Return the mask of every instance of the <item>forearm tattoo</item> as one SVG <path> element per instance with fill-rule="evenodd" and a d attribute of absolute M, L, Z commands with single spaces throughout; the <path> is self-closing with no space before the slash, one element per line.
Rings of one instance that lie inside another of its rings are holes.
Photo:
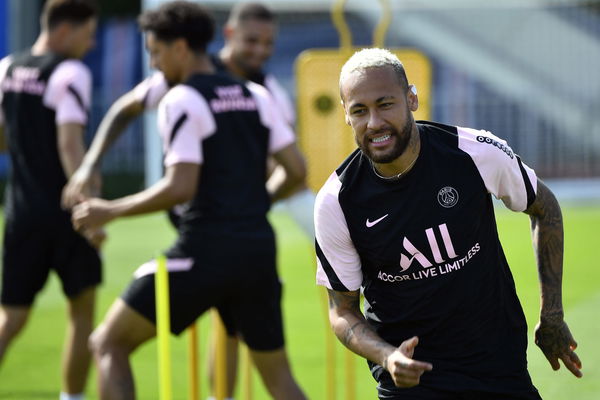
<path fill-rule="evenodd" d="M 342 333 L 336 332 L 340 340 L 347 346 L 349 346 L 353 338 L 362 333 L 366 329 L 373 330 L 366 322 L 360 310 L 359 299 L 360 301 L 360 296 L 359 292 L 340 292 L 332 290 L 329 290 L 329 306 L 330 310 L 336 310 L 336 312 L 345 312 L 350 313 L 358 319 L 350 326 L 346 326 Z"/>
<path fill-rule="evenodd" d="M 360 296 L 360 292 L 338 292 L 333 290 L 329 290 L 329 305 L 330 311 L 334 311 L 337 316 L 338 321 L 333 323 L 333 328 L 336 335 L 341 342 L 348 348 L 354 352 L 372 361 L 385 366 L 387 356 L 384 350 L 390 348 L 390 344 L 385 341 L 378 335 L 374 329 L 365 319 L 359 307 Z"/>
<path fill-rule="evenodd" d="M 564 243 L 563 224 L 560 207 L 555 197 L 543 183 L 538 182 L 537 198 L 528 211 L 531 217 L 533 243 L 536 254 L 542 297 L 542 313 L 544 317 L 562 317 L 562 297 L 561 293 Z"/>

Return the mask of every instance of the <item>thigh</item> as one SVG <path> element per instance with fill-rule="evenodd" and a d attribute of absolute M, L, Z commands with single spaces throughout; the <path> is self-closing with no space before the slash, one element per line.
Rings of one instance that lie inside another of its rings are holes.
<path fill-rule="evenodd" d="M 85 290 L 92 287 L 98 286 L 102 280 L 101 260 L 97 250 L 92 247 L 85 238 L 75 231 L 70 225 L 64 225 L 53 242 L 52 255 L 52 263 L 53 268 L 57 273 L 62 284 L 63 291 L 67 297 L 74 298 Z"/>
<path fill-rule="evenodd" d="M 199 316 L 210 308 L 223 302 L 224 291 L 222 289 L 224 284 L 222 276 L 208 273 L 206 265 L 200 259 L 188 257 L 180 257 L 174 258 L 169 256 L 166 261 L 166 266 L 168 271 L 169 291 L 170 317 L 171 331 L 175 334 L 179 334 L 195 321 Z M 135 278 L 121 297 L 125 303 L 152 323 L 156 324 L 155 281 L 155 274 L 157 267 L 157 260 L 152 260 L 139 267 L 135 274 Z"/>
<path fill-rule="evenodd" d="M 107 350 L 116 348 L 131 353 L 141 344 L 152 338 L 156 335 L 156 329 L 150 322 L 136 311 L 130 307 L 121 299 L 116 299 L 110 308 L 102 323 L 96 329 L 92 335 L 92 341 L 98 349 Z"/>
<path fill-rule="evenodd" d="M 16 306 L 31 306 L 37 293 L 43 288 L 50 272 L 49 251 L 49 242 L 48 233 L 43 230 L 29 229 L 23 229 L 13 222 L 5 227 L 3 245 L 2 286 L 1 300 L 2 304 Z"/>

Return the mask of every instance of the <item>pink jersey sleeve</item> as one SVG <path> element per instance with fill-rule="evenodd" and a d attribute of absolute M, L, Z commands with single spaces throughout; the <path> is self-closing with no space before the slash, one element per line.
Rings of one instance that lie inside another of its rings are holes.
<path fill-rule="evenodd" d="M 487 131 L 458 127 L 459 143 L 459 148 L 469 154 L 473 160 L 480 174 L 489 193 L 502 200 L 506 207 L 514 211 L 525 211 L 535 199 L 537 188 L 537 178 L 534 170 L 521 161 L 520 157 L 516 155 L 506 142 Z"/>
<path fill-rule="evenodd" d="M 139 83 L 133 90 L 136 100 L 143 104 L 145 109 L 157 109 L 161 100 L 169 90 L 168 84 L 161 72 L 156 72 Z"/>
<path fill-rule="evenodd" d="M 249 82 L 247 86 L 256 101 L 260 117 L 262 124 L 270 129 L 269 144 L 269 153 L 272 154 L 295 142 L 295 136 L 290 126 L 285 121 L 281 113 L 276 106 L 272 97 L 265 88 L 255 83 Z"/>
<path fill-rule="evenodd" d="M 56 114 L 55 121 L 57 125 L 68 123 L 75 123 L 83 125 L 87 124 L 88 120 L 88 114 L 91 102 L 92 77 L 88 67 L 79 60 L 65 60 L 59 64 L 50 76 L 44 97 L 44 104 L 48 107 L 55 110 Z"/>
<path fill-rule="evenodd" d="M 216 123 L 205 99 L 193 88 L 183 85 L 178 85 L 169 91 L 160 103 L 158 111 L 158 125 L 163 144 L 164 158 L 164 166 L 168 167 L 178 163 L 203 163 L 202 146 L 202 141 L 215 133 Z"/>
<path fill-rule="evenodd" d="M 358 290 L 361 286 L 363 278 L 360 259 L 351 239 L 346 221 L 338 199 L 341 183 L 335 171 L 320 190 L 315 200 L 314 221 L 316 241 L 317 265 L 316 280 L 318 284 L 337 291 L 351 291 Z"/>

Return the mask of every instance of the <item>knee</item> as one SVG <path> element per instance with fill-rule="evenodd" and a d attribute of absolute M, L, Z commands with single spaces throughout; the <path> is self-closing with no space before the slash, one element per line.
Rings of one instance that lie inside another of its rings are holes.
<path fill-rule="evenodd" d="M 108 354 L 130 354 L 126 346 L 124 346 L 112 337 L 104 325 L 101 325 L 93 331 L 89 338 L 88 343 L 90 351 L 94 354 L 95 357 L 101 357 Z"/>
<path fill-rule="evenodd" d="M 105 348 L 105 342 L 103 339 L 101 329 L 102 331 L 102 326 L 100 326 L 95 330 L 93 331 L 88 340 L 88 346 L 90 350 L 93 354 L 98 354 L 101 350 L 101 349 Z"/>
<path fill-rule="evenodd" d="M 12 339 L 20 333 L 25 325 L 27 320 L 27 314 L 19 315 L 13 315 L 10 313 L 2 313 L 5 315 L 0 315 L 0 335 L 6 338 Z"/>

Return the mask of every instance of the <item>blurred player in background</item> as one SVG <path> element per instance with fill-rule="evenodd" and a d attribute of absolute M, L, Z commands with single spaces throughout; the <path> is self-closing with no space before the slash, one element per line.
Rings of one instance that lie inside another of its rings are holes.
<path fill-rule="evenodd" d="M 581 362 L 574 351 L 577 346 L 565 322 L 562 303 L 563 227 L 560 208 L 554 195 L 504 141 L 485 131 L 414 120 L 412 113 L 419 109 L 416 88 L 409 84 L 403 66 L 396 56 L 384 49 L 365 49 L 351 56 L 340 72 L 340 90 L 346 121 L 353 130 L 358 147 L 332 174 L 318 194 L 315 209 L 316 247 L 318 260 L 317 283 L 328 288 L 331 325 L 338 338 L 351 350 L 367 359 L 381 399 L 540 400 L 527 370 L 527 325 L 498 235 L 491 195 L 498 197 L 510 210 L 527 213 L 530 220 L 541 290 L 540 321 L 535 331 L 535 341 L 555 370 L 559 368 L 559 359 L 576 377 L 581 377 Z M 365 298 L 364 315 L 359 304 L 362 289 Z"/>
<path fill-rule="evenodd" d="M 224 28 L 225 45 L 217 55 L 211 57 L 216 68 L 244 80 L 249 80 L 266 87 L 273 98 L 276 109 L 291 127 L 295 121 L 295 114 L 293 105 L 289 97 L 274 76 L 265 72 L 262 68 L 272 54 L 277 30 L 275 15 L 264 5 L 257 3 L 238 3 L 232 10 Z M 89 185 L 94 169 L 98 167 L 102 157 L 109 147 L 125 130 L 128 125 L 145 110 L 155 109 L 170 86 L 162 73 L 158 72 L 150 76 L 129 92 L 119 98 L 109 110 L 99 127 L 94 140 L 80 168 L 70 181 L 65 191 L 65 205 L 69 207 L 77 203 Z M 300 182 L 281 202 L 287 211 L 312 241 L 314 237 L 313 218 L 314 195 L 306 186 L 305 182 Z M 230 325 L 225 320 L 228 333 L 227 346 L 227 367 L 228 397 L 233 395 L 237 369 L 237 339 Z M 276 186 L 286 177 L 283 169 L 270 158 L 269 167 L 269 186 Z M 171 220 L 176 223 L 180 207 L 176 207 L 170 212 Z M 209 368 L 209 373 L 212 377 L 213 368 Z M 211 350 L 210 357 L 211 361 L 214 354 Z"/>
<path fill-rule="evenodd" d="M 298 400 L 305 398 L 292 376 L 285 351 L 280 303 L 281 285 L 277 276 L 274 235 L 266 216 L 271 201 L 284 196 L 306 177 L 304 161 L 296 146 L 293 132 L 273 106 L 273 99 L 263 87 L 250 82 L 246 84 L 225 73 L 218 73 L 205 50 L 214 30 L 212 18 L 202 7 L 192 2 L 176 1 L 163 4 L 158 10 L 146 11 L 140 18 L 140 26 L 146 33 L 146 44 L 152 63 L 173 86 L 159 103 L 158 124 L 163 143 L 165 173 L 162 179 L 144 191 L 111 201 L 94 198 L 83 201 L 73 208 L 73 222 L 78 229 L 100 226 L 116 218 L 168 209 L 184 203 L 177 226 L 178 238 L 167 254 L 170 286 L 171 326 L 174 333 L 179 334 L 209 308 L 214 307 L 226 314 L 233 328 L 248 345 L 252 359 L 270 393 L 275 399 Z M 136 398 L 129 357 L 136 348 L 156 335 L 154 289 L 155 260 L 137 269 L 135 279 L 120 299 L 116 300 L 105 319 L 92 336 L 92 343 L 98 366 L 101 399 L 123 400 Z M 265 183 L 267 158 L 270 153 L 285 170 L 285 179 L 268 194 Z"/>
<path fill-rule="evenodd" d="M 287 122 L 292 127 L 295 123 L 295 114 L 294 107 L 288 95 L 274 76 L 264 70 L 265 65 L 272 55 L 276 38 L 277 30 L 276 17 L 270 9 L 259 3 L 241 3 L 235 4 L 224 28 L 225 45 L 219 52 L 215 60 L 217 65 L 222 64 L 222 68 L 239 77 L 257 83 L 266 87 L 274 98 L 277 106 Z M 296 188 L 296 191 L 282 202 L 287 211 L 310 239 L 314 239 L 313 211 L 314 207 L 314 195 L 304 183 Z M 271 163 L 270 168 L 272 183 L 282 178 L 283 170 L 274 163 Z"/>
<path fill-rule="evenodd" d="M 263 66 L 271 56 L 276 35 L 276 24 L 275 15 L 264 5 L 256 3 L 239 3 L 233 9 L 224 28 L 225 45 L 218 55 L 211 58 L 218 70 L 227 72 L 239 78 L 252 81 L 265 86 L 273 97 L 278 110 L 291 127 L 295 121 L 294 107 L 289 97 L 274 76 L 263 71 Z M 170 86 L 161 73 L 157 72 L 146 79 L 133 89 L 119 98 L 109 110 L 100 125 L 90 148 L 77 172 L 70 180 L 64 192 L 64 202 L 66 206 L 71 206 L 77 202 L 83 192 L 89 187 L 94 170 L 100 163 L 103 155 L 111 144 L 123 133 L 129 124 L 146 110 L 155 109 Z M 314 236 L 313 216 L 314 195 L 307 188 L 305 183 L 300 183 L 284 201 L 291 215 L 311 240 Z M 272 164 L 271 172 L 277 166 Z"/>
<path fill-rule="evenodd" d="M 79 166 L 84 156 L 84 130 L 87 123 L 91 97 L 91 73 L 80 60 L 93 45 L 97 21 L 97 6 L 92 0 L 50 0 L 45 3 L 41 17 L 41 34 L 31 49 L 7 57 L 0 62 L 0 124 L 5 132 L 11 163 L 6 194 L 0 325 L 0 361 L 11 342 L 26 324 L 37 293 L 42 289 L 51 271 L 56 271 L 68 300 L 69 323 L 63 356 L 62 400 L 82 399 L 91 357 L 87 344 L 93 325 L 96 287 L 101 281 L 101 263 L 97 249 L 105 238 L 102 230 L 83 230 L 84 237 L 72 229 L 69 213 L 61 208 L 61 192 L 67 180 Z M 84 194 L 93 194 L 89 187 Z"/>

